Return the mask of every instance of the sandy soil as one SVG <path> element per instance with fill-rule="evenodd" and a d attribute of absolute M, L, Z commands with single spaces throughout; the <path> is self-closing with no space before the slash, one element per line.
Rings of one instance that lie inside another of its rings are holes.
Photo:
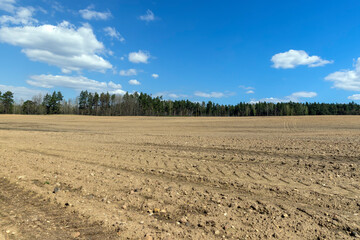
<path fill-rule="evenodd" d="M 359 239 L 360 228 L 360 117 L 353 116 L 223 118 L 170 118 L 136 117 L 44 116 L 26 116 L 0 115 L 0 239 L 282 239 Z"/>

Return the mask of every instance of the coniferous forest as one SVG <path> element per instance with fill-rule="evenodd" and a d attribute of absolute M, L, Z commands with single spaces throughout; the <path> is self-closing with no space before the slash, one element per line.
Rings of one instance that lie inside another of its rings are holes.
<path fill-rule="evenodd" d="M 50 94 L 34 96 L 31 100 L 25 100 L 15 104 L 13 92 L 8 91 L 4 93 L 0 93 L 0 113 L 5 114 L 72 114 L 85 115 L 108 116 L 281 116 L 304 115 L 360 115 L 360 105 L 356 103 L 352 102 L 346 104 L 332 103 L 309 103 L 287 102 L 271 103 L 265 102 L 249 103 L 241 102 L 235 105 L 223 105 L 215 103 L 211 101 L 205 102 L 192 102 L 188 100 L 165 100 L 161 97 L 153 97 L 145 93 L 138 93 L 119 95 L 104 93 L 93 93 L 83 90 L 77 98 L 73 100 L 65 100 L 61 92 L 54 92 Z"/>

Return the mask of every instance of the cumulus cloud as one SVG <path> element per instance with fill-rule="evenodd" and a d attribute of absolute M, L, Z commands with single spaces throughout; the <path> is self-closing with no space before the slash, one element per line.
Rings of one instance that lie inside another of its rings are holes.
<path fill-rule="evenodd" d="M 137 75 L 137 70 L 135 69 L 129 69 L 127 70 L 120 70 L 120 73 L 118 73 L 122 76 L 133 76 Z"/>
<path fill-rule="evenodd" d="M 334 83 L 334 88 L 353 91 L 360 91 L 360 58 L 358 58 L 354 68 L 353 70 L 342 70 L 332 73 L 325 77 L 325 80 L 330 81 Z"/>
<path fill-rule="evenodd" d="M 159 78 L 159 75 L 154 73 L 155 74 L 150 75 L 155 79 Z"/>
<path fill-rule="evenodd" d="M 15 8 L 15 6 L 14 6 L 16 2 L 15 0 L 0 0 L 0 10 L 5 10 L 3 11 L 12 12 L 10 13 L 14 12 Z"/>
<path fill-rule="evenodd" d="M 120 42 L 124 42 L 125 40 L 123 36 L 122 38 L 122 36 L 115 28 L 111 27 L 108 27 L 104 28 L 105 33 L 113 39 L 116 39 L 120 41 Z"/>
<path fill-rule="evenodd" d="M 127 82 L 131 85 L 140 85 L 141 84 L 138 80 L 134 79 L 130 80 Z"/>
<path fill-rule="evenodd" d="M 315 92 L 311 92 L 301 91 L 299 92 L 295 92 L 288 96 L 286 96 L 283 98 L 277 98 L 271 97 L 267 98 L 263 98 L 259 100 L 252 99 L 250 102 L 251 103 L 264 102 L 274 103 L 285 102 L 301 102 L 303 98 L 312 98 L 317 96 L 317 93 Z"/>
<path fill-rule="evenodd" d="M 0 91 L 3 92 L 10 91 L 14 93 L 14 98 L 18 100 L 19 99 L 27 100 L 32 98 L 32 97 L 40 94 L 44 94 L 47 92 L 40 90 L 27 88 L 27 87 L 18 86 L 4 85 L 0 85 Z"/>
<path fill-rule="evenodd" d="M 147 22 L 150 22 L 155 20 L 155 16 L 153 12 L 152 11 L 148 9 L 146 12 L 146 14 L 139 17 L 139 19 Z"/>
<path fill-rule="evenodd" d="M 97 54 L 104 51 L 104 47 L 102 43 L 97 40 L 90 26 L 86 25 L 78 28 L 77 29 L 68 22 L 65 21 L 56 26 L 52 25 L 13 27 L 0 27 L 0 42 L 22 47 L 22 52 L 26 54 L 27 57 L 34 61 L 44 62 L 61 68 L 64 73 L 86 69 L 96 71 L 103 71 L 107 69 L 111 69 L 112 65 Z"/>
<path fill-rule="evenodd" d="M 95 19 L 96 20 L 106 20 L 112 16 L 110 12 L 109 11 L 105 12 L 98 12 L 91 9 L 94 9 L 94 7 L 95 6 L 91 5 L 89 7 L 85 9 L 79 10 L 79 12 L 84 19 L 89 20 Z"/>
<path fill-rule="evenodd" d="M 228 92 L 224 93 L 220 92 L 213 92 L 207 93 L 199 91 L 195 91 L 197 92 L 194 92 L 194 95 L 198 97 L 209 98 L 220 98 L 227 97 L 235 95 L 234 93 Z"/>
<path fill-rule="evenodd" d="M 140 50 L 137 52 L 133 52 L 129 53 L 128 58 L 129 61 L 135 63 L 148 63 L 148 59 L 150 58 L 150 54 L 148 52 L 144 52 Z"/>
<path fill-rule="evenodd" d="M 124 94 L 126 92 L 121 89 L 122 86 L 113 82 L 100 82 L 95 80 L 89 79 L 83 76 L 75 76 L 53 75 L 46 75 L 36 75 L 30 76 L 30 79 L 26 81 L 29 85 L 38 87 L 47 88 L 63 87 L 73 89 L 77 91 L 85 90 L 92 91 L 104 92 Z"/>
<path fill-rule="evenodd" d="M 309 67 L 316 67 L 325 65 L 331 63 L 333 63 L 333 61 L 323 60 L 321 57 L 313 55 L 314 56 L 309 56 L 305 51 L 301 50 L 292 50 L 292 49 L 286 52 L 275 54 L 271 59 L 274 68 L 282 68 L 286 69 L 290 68 L 294 68 L 300 65 L 306 65 Z"/>
<path fill-rule="evenodd" d="M 355 94 L 353 95 L 348 97 L 348 99 L 353 100 L 360 100 L 360 94 Z"/>

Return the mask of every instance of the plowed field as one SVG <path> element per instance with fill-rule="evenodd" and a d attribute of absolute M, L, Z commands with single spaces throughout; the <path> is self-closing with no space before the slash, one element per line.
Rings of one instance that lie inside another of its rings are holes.
<path fill-rule="evenodd" d="M 30 116 L 0 115 L 0 240 L 7 239 L 355 239 L 360 237 L 360 116 L 347 116 L 225 118 L 104 117 L 76 116 Z"/>

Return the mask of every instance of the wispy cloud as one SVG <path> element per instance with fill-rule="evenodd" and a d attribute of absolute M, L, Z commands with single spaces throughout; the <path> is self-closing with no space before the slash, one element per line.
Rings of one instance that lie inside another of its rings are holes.
<path fill-rule="evenodd" d="M 360 94 L 355 94 L 353 95 L 348 97 L 348 99 L 353 100 L 360 100 Z"/>
<path fill-rule="evenodd" d="M 246 90 L 248 90 L 244 93 L 249 94 L 253 94 L 256 92 L 254 91 L 255 89 L 256 88 L 249 86 L 240 85 L 239 88 Z"/>
<path fill-rule="evenodd" d="M 239 88 L 246 90 L 253 90 L 256 88 L 248 86 L 240 85 Z"/>
<path fill-rule="evenodd" d="M 126 70 L 120 70 L 119 74 L 122 76 L 133 76 L 137 75 L 137 70 L 135 69 L 130 69 Z"/>
<path fill-rule="evenodd" d="M 109 36 L 113 39 L 116 39 L 121 42 L 125 42 L 125 38 L 123 37 L 122 36 L 115 28 L 111 27 L 108 27 L 104 28 L 104 30 L 107 36 Z"/>
<path fill-rule="evenodd" d="M 309 56 L 305 51 L 301 50 L 292 50 L 292 49 L 286 52 L 275 54 L 271 59 L 274 68 L 282 68 L 286 69 L 290 68 L 294 68 L 300 65 L 306 65 L 309 67 L 314 67 L 323 66 L 330 63 L 334 63 L 331 61 L 325 60 L 318 56 L 312 55 L 314 56 Z"/>
<path fill-rule="evenodd" d="M 33 17 L 35 10 L 35 8 L 31 7 L 16 7 L 13 5 L 11 5 L 9 1 L 5 1 L 5 3 L 2 3 L 3 0 L 0 0 L 0 9 L 3 8 L 3 10 L 7 10 L 9 12 L 13 14 L 11 15 L 4 15 L 0 16 L 0 22 L 3 26 L 4 24 L 25 25 L 29 25 L 39 22 Z"/>
<path fill-rule="evenodd" d="M 304 99 L 302 98 L 313 98 L 317 96 L 317 94 L 316 92 L 312 92 L 300 91 L 301 92 L 296 92 L 291 94 L 291 95 L 283 97 L 284 98 L 278 98 L 274 97 L 264 98 L 258 100 L 252 99 L 250 103 L 265 102 L 277 103 L 282 102 L 291 102 L 289 101 L 296 102 L 300 102 Z"/>
<path fill-rule="evenodd" d="M 0 10 L 3 10 L 8 12 L 13 13 L 16 7 L 15 6 L 16 1 L 14 0 L 0 0 Z"/>
<path fill-rule="evenodd" d="M 227 97 L 235 95 L 235 93 L 229 92 L 213 92 L 205 93 L 207 92 L 196 91 L 195 93 L 194 91 L 194 96 L 205 98 L 220 98 Z"/>
<path fill-rule="evenodd" d="M 109 12 L 111 11 L 103 12 L 98 12 L 91 9 L 94 9 L 94 5 L 90 5 L 85 9 L 79 10 L 79 12 L 84 19 L 89 20 L 95 19 L 96 20 L 106 20 L 112 16 L 113 15 Z"/>
<path fill-rule="evenodd" d="M 173 99 L 186 98 L 190 97 L 188 95 L 175 93 L 164 91 L 166 92 L 159 92 L 155 94 L 154 93 L 154 97 L 159 97 L 161 96 L 166 99 Z"/>
<path fill-rule="evenodd" d="M 88 78 L 83 76 L 76 76 L 54 75 L 46 75 L 35 75 L 31 76 L 27 82 L 29 85 L 48 89 L 58 87 L 63 87 L 73 89 L 77 91 L 87 90 L 92 91 L 107 92 L 117 94 L 123 94 L 126 92 L 122 90 L 122 86 L 111 81 L 109 82 L 101 82 L 94 80 Z"/>
<path fill-rule="evenodd" d="M 34 89 L 26 88 L 28 87 L 18 86 L 4 85 L 0 85 L 0 91 L 3 92 L 10 91 L 14 93 L 14 98 L 18 100 L 22 99 L 25 100 L 30 99 L 34 96 L 41 94 L 45 94 L 46 92 L 46 91 Z"/>
<path fill-rule="evenodd" d="M 159 78 L 159 75 L 154 73 L 155 74 L 150 75 L 155 79 Z"/>
<path fill-rule="evenodd" d="M 155 20 L 155 16 L 153 12 L 152 11 L 148 9 L 149 10 L 147 10 L 145 15 L 142 15 L 138 18 L 141 20 L 148 22 L 154 21 Z"/>

